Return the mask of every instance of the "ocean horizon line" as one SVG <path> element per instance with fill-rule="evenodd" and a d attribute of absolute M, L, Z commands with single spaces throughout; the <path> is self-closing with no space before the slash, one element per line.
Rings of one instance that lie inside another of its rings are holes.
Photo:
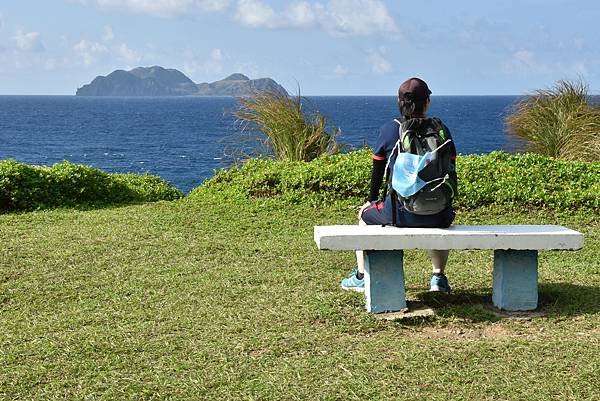
<path fill-rule="evenodd" d="M 199 98 L 209 99 L 210 98 L 237 98 L 241 96 L 197 96 L 193 95 L 183 96 L 77 96 L 73 94 L 0 94 L 0 97 L 64 97 L 91 98 L 131 98 L 135 99 L 152 98 L 166 99 Z M 528 96 L 528 94 L 432 94 L 431 98 L 452 97 L 517 97 Z M 338 95 L 334 94 L 301 94 L 301 97 L 379 97 L 396 97 L 397 95 L 393 94 L 381 95 L 373 94 L 369 95 L 355 94 Z M 292 94 L 289 96 L 296 96 L 298 95 Z"/>

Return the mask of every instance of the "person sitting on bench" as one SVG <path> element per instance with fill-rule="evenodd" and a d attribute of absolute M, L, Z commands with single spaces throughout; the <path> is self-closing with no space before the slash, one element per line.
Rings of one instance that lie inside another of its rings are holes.
<path fill-rule="evenodd" d="M 400 227 L 428 227 L 447 228 L 452 224 L 455 214 L 452 204 L 452 199 L 457 193 L 457 178 L 455 166 L 457 153 L 449 129 L 438 118 L 425 118 L 430 102 L 430 91 L 426 82 L 418 78 L 411 78 L 401 84 L 398 91 L 398 104 L 401 117 L 391 121 L 381 127 L 374 151 L 370 193 L 368 200 L 359 210 L 359 225 L 394 225 Z M 407 153 L 419 156 L 441 159 L 432 164 L 428 158 L 421 165 L 417 180 L 420 184 L 409 185 L 413 191 L 423 185 L 413 195 L 406 197 L 394 190 L 392 183 L 392 172 L 403 166 L 395 166 L 397 159 L 404 157 Z M 430 284 L 430 291 L 450 292 L 451 288 L 444 273 L 449 254 L 449 250 L 430 250 L 433 272 Z M 357 267 L 340 283 L 343 289 L 364 292 L 364 266 L 363 251 L 357 251 Z M 436 163 L 442 166 L 443 176 L 432 180 L 431 170 Z M 384 174 L 387 178 L 385 185 L 386 194 L 383 200 L 379 200 Z"/>

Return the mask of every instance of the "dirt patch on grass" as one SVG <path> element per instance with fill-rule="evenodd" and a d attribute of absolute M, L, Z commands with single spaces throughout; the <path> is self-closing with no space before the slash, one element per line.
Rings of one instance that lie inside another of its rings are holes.
<path fill-rule="evenodd" d="M 508 328 L 500 324 L 489 325 L 470 327 L 451 326 L 443 327 L 425 327 L 414 332 L 417 337 L 420 337 L 434 339 L 465 339 L 465 340 L 486 338 L 497 339 L 509 338 L 519 336 L 519 334 Z"/>

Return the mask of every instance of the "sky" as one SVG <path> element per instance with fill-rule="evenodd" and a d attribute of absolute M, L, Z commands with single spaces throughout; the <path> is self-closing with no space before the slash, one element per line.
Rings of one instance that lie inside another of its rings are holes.
<path fill-rule="evenodd" d="M 216 81 L 238 71 L 252 78 L 272 77 L 291 93 L 306 95 L 394 95 L 400 83 L 409 77 L 417 76 L 427 81 L 434 95 L 483 95 L 524 94 L 539 89 L 552 87 L 556 81 L 581 79 L 588 84 L 592 94 L 600 94 L 600 0 L 421 0 L 417 1 L 347 0 L 0 0 L 0 95 L 73 95 L 77 89 L 99 75 L 106 75 L 114 70 L 157 65 L 182 71 L 196 83 Z"/>

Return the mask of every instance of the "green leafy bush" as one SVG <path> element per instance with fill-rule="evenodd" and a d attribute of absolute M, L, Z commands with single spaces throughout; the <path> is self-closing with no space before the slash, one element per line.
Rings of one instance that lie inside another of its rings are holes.
<path fill-rule="evenodd" d="M 532 154 L 512 155 L 501 152 L 494 152 L 487 155 L 458 156 L 457 165 L 459 180 L 459 195 L 454 204 L 459 208 L 473 208 L 490 205 L 503 205 L 512 207 L 572 209 L 600 207 L 600 163 L 568 162 Z M 240 168 L 219 171 L 215 176 L 193 191 L 188 197 L 192 200 L 200 196 L 209 196 L 240 200 L 263 198 L 274 198 L 295 204 L 299 203 L 314 205 L 336 202 L 358 205 L 365 201 L 369 190 L 371 162 L 371 151 L 366 150 L 330 156 L 322 156 L 310 162 L 289 162 L 255 159 L 249 161 Z"/>
<path fill-rule="evenodd" d="M 536 208 L 544 207 L 556 209 L 600 208 L 600 162 L 591 163 L 559 160 L 535 154 L 512 155 L 502 152 L 493 152 L 484 156 L 462 156 L 457 159 L 457 168 L 459 176 L 459 189 L 460 195 L 457 201 L 458 206 L 470 208 L 494 204 L 527 208 L 531 207 Z"/>
<path fill-rule="evenodd" d="M 0 165 L 0 211 L 20 211 L 69 206 L 94 205 L 102 205 L 177 199 L 182 196 L 181 192 L 170 185 L 160 178 L 148 175 L 122 174 L 109 174 L 97 169 L 83 165 L 77 165 L 66 161 L 56 164 L 51 167 L 39 166 L 32 166 L 11 160 L 1 160 Z"/>
<path fill-rule="evenodd" d="M 316 205 L 326 202 L 335 202 L 348 200 L 354 202 L 365 197 L 368 190 L 371 162 L 370 153 L 366 150 L 344 154 L 322 156 L 310 162 L 294 162 L 264 159 L 250 159 L 241 168 L 235 167 L 228 170 L 220 170 L 213 177 L 187 195 L 191 199 L 201 196 L 211 195 L 235 199 L 278 198 L 294 204 L 305 203 Z"/>

